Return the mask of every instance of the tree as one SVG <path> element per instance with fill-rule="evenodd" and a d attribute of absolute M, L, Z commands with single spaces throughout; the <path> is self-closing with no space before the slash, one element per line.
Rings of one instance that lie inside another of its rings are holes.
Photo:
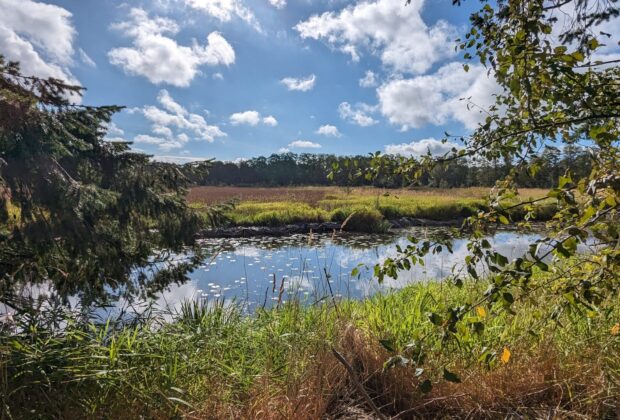
<path fill-rule="evenodd" d="M 26 309 L 33 303 L 19 289 L 33 285 L 41 286 L 61 302 L 77 296 L 83 305 L 104 304 L 117 297 L 151 296 L 172 284 L 187 280 L 187 273 L 200 259 L 199 253 L 185 259 L 175 258 L 175 253 L 183 253 L 194 241 L 194 236 L 201 223 L 199 216 L 186 206 L 185 195 L 190 180 L 183 174 L 205 173 L 205 165 L 199 162 L 180 168 L 176 165 L 154 162 L 147 155 L 131 152 L 128 143 L 106 141 L 104 137 L 111 116 L 122 108 L 116 106 L 94 107 L 78 105 L 69 100 L 80 96 L 83 89 L 55 79 L 41 79 L 22 75 L 17 63 L 6 62 L 0 56 L 0 301 L 16 309 Z"/>
<path fill-rule="evenodd" d="M 403 161 L 397 170 L 414 181 L 436 166 L 463 159 L 511 162 L 510 171 L 497 182 L 490 199 L 490 210 L 468 219 L 463 228 L 472 233 L 468 247 L 471 253 L 462 271 L 456 272 L 453 279 L 458 286 L 466 276 L 482 280 L 481 265 L 486 269 L 489 286 L 485 294 L 477 301 L 446 309 L 444 314 L 430 314 L 430 319 L 440 328 L 445 339 L 457 337 L 457 325 L 480 305 L 511 311 L 514 302 L 543 287 L 556 293 L 560 303 L 555 307 L 548 308 L 550 321 L 567 308 L 584 313 L 593 313 L 602 302 L 614 302 L 620 288 L 620 221 L 618 215 L 620 199 L 620 61 L 597 54 L 606 43 L 619 42 L 603 31 L 602 24 L 620 15 L 616 0 L 587 1 L 583 0 L 500 0 L 492 2 L 483 0 L 482 8 L 471 15 L 471 29 L 458 44 L 468 60 L 477 58 L 496 81 L 501 91 L 486 118 L 471 135 L 462 137 L 466 148 L 453 151 L 438 159 L 429 156 Z M 555 144 L 565 150 L 569 161 L 575 159 L 573 145 L 580 144 L 588 149 L 589 171 L 579 180 L 570 164 L 554 183 L 555 187 L 544 198 L 515 203 L 517 193 L 516 176 L 524 171 L 535 177 L 541 168 L 538 157 L 540 150 Z M 483 236 L 486 230 L 509 222 L 511 213 L 517 210 L 524 212 L 526 221 L 551 200 L 558 204 L 552 220 L 542 238 L 531 244 L 529 252 L 511 261 L 493 249 Z M 398 276 L 398 272 L 420 261 L 422 256 L 450 244 L 446 242 L 415 241 L 395 257 L 374 268 L 379 279 Z M 531 281 L 536 270 L 549 273 L 544 285 Z M 578 244 L 595 243 L 591 253 L 577 254 Z M 384 160 L 379 156 L 374 166 L 380 166 Z"/>

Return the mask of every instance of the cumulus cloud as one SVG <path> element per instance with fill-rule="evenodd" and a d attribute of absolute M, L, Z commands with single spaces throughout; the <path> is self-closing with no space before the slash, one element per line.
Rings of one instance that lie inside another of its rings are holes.
<path fill-rule="evenodd" d="M 313 142 L 305 140 L 295 140 L 288 145 L 289 148 L 310 148 L 314 149 L 323 147 L 320 144 Z"/>
<path fill-rule="evenodd" d="M 454 27 L 442 19 L 430 27 L 421 18 L 421 11 L 424 5 L 424 0 L 414 0 L 406 7 L 403 2 L 391 0 L 375 0 L 352 4 L 337 12 L 333 11 L 311 16 L 308 20 L 300 22 L 294 27 L 304 39 L 322 40 L 335 49 L 350 55 L 353 60 L 358 60 L 362 51 L 366 50 L 380 58 L 383 64 L 399 72 L 418 74 L 428 71 L 434 63 L 454 55 L 453 41 L 456 31 Z"/>
<path fill-rule="evenodd" d="M 362 87 L 373 87 L 377 86 L 376 74 L 372 71 L 368 70 L 363 78 L 359 79 L 359 85 Z"/>
<path fill-rule="evenodd" d="M 263 118 L 263 124 L 271 126 L 276 126 L 278 125 L 278 121 L 277 120 L 274 116 L 270 115 L 268 116 Z"/>
<path fill-rule="evenodd" d="M 454 148 L 458 149 L 462 147 L 452 142 L 445 142 L 431 138 L 426 138 L 428 139 L 415 140 L 410 143 L 394 144 L 389 144 L 385 146 L 385 152 L 388 154 L 408 156 L 421 156 L 430 153 L 435 156 L 440 156 L 449 152 Z"/>
<path fill-rule="evenodd" d="M 316 79 L 316 75 L 312 74 L 305 78 L 299 78 L 287 77 L 281 80 L 281 83 L 285 85 L 289 90 L 303 91 L 304 92 L 313 89 Z"/>
<path fill-rule="evenodd" d="M 341 118 L 358 125 L 364 127 L 370 126 L 375 124 L 379 122 L 368 114 L 375 112 L 376 108 L 367 104 L 361 103 L 356 104 L 354 108 L 347 102 L 342 102 L 338 108 L 339 114 Z"/>
<path fill-rule="evenodd" d="M 167 90 L 160 90 L 157 99 L 161 107 L 149 105 L 132 110 L 133 113 L 138 112 L 144 116 L 151 124 L 151 134 L 141 134 L 134 137 L 133 142 L 156 145 L 162 150 L 167 151 L 180 148 L 192 139 L 213 142 L 215 138 L 227 136 L 218 126 L 208 124 L 204 117 L 198 114 L 192 113 L 174 100 Z"/>
<path fill-rule="evenodd" d="M 336 126 L 330 125 L 322 125 L 316 132 L 316 134 L 318 134 L 326 136 L 341 137 L 341 134 Z"/>
<path fill-rule="evenodd" d="M 193 9 L 201 11 L 217 19 L 222 22 L 228 22 L 235 16 L 241 19 L 253 27 L 258 31 L 262 31 L 261 27 L 253 12 L 249 8 L 245 6 L 241 0 L 185 0 L 185 4 Z"/>
<path fill-rule="evenodd" d="M 187 137 L 179 136 L 176 138 L 162 138 L 144 134 L 141 134 L 134 137 L 133 142 L 139 144 L 146 144 L 155 145 L 161 150 L 165 151 L 169 151 L 173 149 L 177 149 L 183 147 L 187 141 Z"/>
<path fill-rule="evenodd" d="M 483 110 L 489 107 L 494 101 L 493 94 L 498 93 L 499 89 L 493 78 L 488 76 L 485 68 L 480 65 L 471 65 L 468 73 L 464 71 L 461 63 L 453 62 L 442 66 L 436 73 L 407 79 L 394 79 L 379 87 L 377 91 L 381 113 L 393 124 L 400 125 L 403 130 L 411 128 L 418 128 L 427 124 L 440 125 L 444 124 L 451 120 L 460 121 L 467 129 L 474 129 L 485 116 Z M 471 98 L 470 102 L 476 105 L 467 110 L 467 101 L 460 98 Z"/>
<path fill-rule="evenodd" d="M 110 122 L 106 127 L 106 133 L 105 140 L 110 141 L 124 141 L 122 137 L 123 135 L 124 137 L 125 132 L 113 122 Z"/>
<path fill-rule="evenodd" d="M 132 38 L 132 47 L 113 48 L 107 55 L 112 64 L 121 67 L 126 73 L 143 76 L 155 84 L 166 83 L 176 86 L 187 87 L 198 73 L 201 66 L 206 65 L 211 66 L 224 65 L 229 66 L 235 62 L 235 53 L 232 47 L 220 33 L 212 32 L 208 35 L 206 45 L 201 45 L 195 40 L 191 46 L 180 46 L 176 40 L 166 35 L 176 35 L 180 29 L 176 22 L 170 19 L 160 17 L 150 18 L 144 9 L 134 8 L 130 11 L 128 20 L 111 25 L 115 29 L 120 31 L 126 36 Z"/>
<path fill-rule="evenodd" d="M 269 3 L 273 6 L 278 9 L 283 9 L 285 6 L 286 8 L 287 1 L 285 0 L 269 0 Z"/>
<path fill-rule="evenodd" d="M 229 118 L 232 125 L 245 125 L 256 126 L 262 121 L 263 124 L 271 126 L 277 126 L 278 124 L 277 120 L 274 116 L 270 115 L 263 118 L 259 112 L 254 110 L 247 110 L 249 111 L 240 112 L 232 114 Z"/>
<path fill-rule="evenodd" d="M 255 126 L 260 122 L 260 114 L 256 111 L 246 111 L 244 112 L 235 113 L 230 116 L 230 120 L 233 125 L 238 125 L 245 124 Z"/>
<path fill-rule="evenodd" d="M 9 60 L 21 62 L 22 73 L 44 78 L 53 77 L 77 84 L 78 83 L 68 68 L 73 64 L 73 56 L 74 52 L 73 43 L 76 31 L 71 23 L 72 14 L 62 7 L 28 0 L 0 0 L 0 46 L 2 54 Z"/>

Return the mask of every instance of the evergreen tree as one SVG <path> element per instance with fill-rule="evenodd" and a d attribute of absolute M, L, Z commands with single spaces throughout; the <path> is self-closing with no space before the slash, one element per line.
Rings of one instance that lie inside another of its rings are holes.
<path fill-rule="evenodd" d="M 115 106 L 94 107 L 74 104 L 71 100 L 80 96 L 83 89 L 54 79 L 45 80 L 22 75 L 17 63 L 7 62 L 0 56 L 0 301 L 17 309 L 26 308 L 33 303 L 19 290 L 25 286 L 38 285 L 48 289 L 50 294 L 64 302 L 70 297 L 77 296 L 84 305 L 101 304 L 118 297 L 152 296 L 171 284 L 185 282 L 187 271 L 198 261 L 199 255 L 177 261 L 173 256 L 192 244 L 201 219 L 186 205 L 185 194 L 190 181 L 184 173 L 198 175 L 206 171 L 204 163 L 193 163 L 181 168 L 172 164 L 153 162 L 149 156 L 131 151 L 128 143 L 110 142 L 104 139 L 111 116 L 122 108 Z"/>

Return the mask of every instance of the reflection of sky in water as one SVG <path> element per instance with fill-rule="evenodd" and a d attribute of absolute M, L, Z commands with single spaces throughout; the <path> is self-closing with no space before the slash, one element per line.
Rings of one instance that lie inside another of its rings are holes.
<path fill-rule="evenodd" d="M 452 255 L 444 250 L 441 254 L 425 256 L 425 266 L 416 266 L 407 272 L 402 272 L 397 280 L 388 279 L 380 286 L 372 276 L 372 266 L 396 255 L 395 244 L 406 247 L 409 243 L 406 237 L 408 233 L 420 237 L 429 231 L 415 229 L 396 235 L 353 235 L 347 236 L 315 235 L 310 243 L 307 234 L 281 238 L 213 239 L 204 241 L 204 246 L 213 253 L 213 257 L 206 261 L 191 274 L 192 283 L 173 288 L 160 299 L 172 305 L 184 298 L 201 297 L 209 300 L 220 299 L 248 302 L 250 307 L 274 305 L 282 289 L 282 301 L 297 297 L 310 303 L 332 295 L 353 298 L 365 297 L 378 291 L 399 288 L 411 282 L 443 279 L 452 273 L 452 268 L 460 265 L 467 254 L 466 239 L 454 239 Z M 505 231 L 496 233 L 489 241 L 495 249 L 510 258 L 521 256 L 529 244 L 537 239 L 539 235 Z M 350 276 L 351 270 L 362 263 L 369 268 L 360 267 L 360 278 Z"/>

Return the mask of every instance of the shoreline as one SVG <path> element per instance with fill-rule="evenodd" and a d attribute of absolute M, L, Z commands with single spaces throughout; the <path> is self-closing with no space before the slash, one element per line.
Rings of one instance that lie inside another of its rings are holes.
<path fill-rule="evenodd" d="M 330 233 L 336 231 L 342 231 L 354 233 L 369 233 L 362 230 L 342 228 L 342 223 L 334 222 L 315 222 L 311 223 L 298 223 L 279 226 L 234 226 L 211 229 L 202 229 L 197 236 L 198 239 L 215 238 L 230 238 L 272 236 L 276 237 L 281 236 L 287 236 L 295 234 L 314 233 Z M 414 227 L 457 227 L 463 223 L 464 218 L 440 221 L 436 220 L 407 217 L 387 220 L 390 225 L 388 232 L 395 229 Z"/>

